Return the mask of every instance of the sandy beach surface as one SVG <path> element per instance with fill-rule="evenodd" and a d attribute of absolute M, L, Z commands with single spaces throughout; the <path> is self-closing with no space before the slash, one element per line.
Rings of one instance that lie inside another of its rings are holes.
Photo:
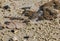
<path fill-rule="evenodd" d="M 0 0 L 0 41 L 60 41 L 60 1 L 58 0 Z"/>

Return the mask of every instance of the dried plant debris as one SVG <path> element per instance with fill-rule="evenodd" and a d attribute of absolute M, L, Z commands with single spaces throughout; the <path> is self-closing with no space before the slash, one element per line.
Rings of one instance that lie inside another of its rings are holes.
<path fill-rule="evenodd" d="M 57 18 L 57 14 L 58 14 L 56 10 L 53 9 L 58 9 L 58 11 L 60 7 L 60 3 L 57 1 L 51 1 L 47 3 L 46 3 L 39 7 L 39 10 L 36 12 L 28 10 L 24 9 L 26 10 L 21 14 L 25 14 L 23 15 L 26 16 L 30 19 L 34 19 L 37 18 L 37 20 L 44 20 L 44 19 L 48 20 L 52 20 Z"/>
<path fill-rule="evenodd" d="M 23 23 L 26 23 L 28 26 L 28 23 L 31 21 L 27 19 L 28 20 L 24 20 Z"/>
<path fill-rule="evenodd" d="M 32 7 L 24 7 L 22 8 L 21 9 L 27 10 L 31 8 Z"/>
<path fill-rule="evenodd" d="M 4 16 L 4 18 L 9 18 L 11 20 L 25 20 L 23 18 L 19 17 L 14 17 Z"/>

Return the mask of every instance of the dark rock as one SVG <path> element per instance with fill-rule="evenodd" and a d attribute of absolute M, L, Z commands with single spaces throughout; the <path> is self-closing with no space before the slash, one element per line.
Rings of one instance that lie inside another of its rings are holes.
<path fill-rule="evenodd" d="M 60 7 L 60 3 L 57 1 L 51 1 L 49 2 L 44 4 L 40 6 L 38 11 L 37 12 L 26 10 L 23 12 L 24 15 L 28 17 L 28 18 L 32 20 L 33 19 L 37 18 L 37 22 L 39 20 L 45 20 L 43 19 L 48 20 L 52 20 L 57 18 L 57 13 L 58 15 L 57 11 L 53 10 L 54 9 L 59 9 Z M 41 13 L 41 11 L 42 11 L 42 12 Z"/>
<path fill-rule="evenodd" d="M 14 33 L 14 30 L 12 28 L 11 32 Z"/>
<path fill-rule="evenodd" d="M 0 26 L 0 30 L 3 30 L 5 28 L 2 26 Z"/>
<path fill-rule="evenodd" d="M 30 37 L 28 36 L 24 36 L 24 39 L 28 39 Z"/>
<path fill-rule="evenodd" d="M 7 21 L 6 20 L 4 24 L 9 25 L 11 23 Z"/>
<path fill-rule="evenodd" d="M 11 38 L 7 41 L 13 41 L 13 39 Z"/>
<path fill-rule="evenodd" d="M 6 10 L 9 8 L 11 8 L 7 5 L 6 5 L 2 8 Z"/>

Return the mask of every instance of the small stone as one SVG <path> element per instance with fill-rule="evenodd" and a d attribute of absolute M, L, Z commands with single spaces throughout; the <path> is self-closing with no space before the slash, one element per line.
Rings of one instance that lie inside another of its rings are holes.
<path fill-rule="evenodd" d="M 10 22 L 6 21 L 5 22 L 4 24 L 9 25 Z"/>
<path fill-rule="evenodd" d="M 14 30 L 11 30 L 12 33 L 14 33 Z"/>
<path fill-rule="evenodd" d="M 28 24 L 28 22 L 31 22 L 29 20 L 25 20 L 22 22 Z"/>
<path fill-rule="evenodd" d="M 30 37 L 28 36 L 24 36 L 24 39 L 28 39 Z"/>
<path fill-rule="evenodd" d="M 15 34 L 19 32 L 17 29 L 14 33 L 15 33 Z"/>
<path fill-rule="evenodd" d="M 0 26 L 0 30 L 3 30 L 5 28 L 2 26 Z"/>
<path fill-rule="evenodd" d="M 11 39 L 10 37 L 9 41 L 13 41 L 12 37 Z"/>
<path fill-rule="evenodd" d="M 7 5 L 6 5 L 2 8 L 5 9 L 11 8 Z"/>

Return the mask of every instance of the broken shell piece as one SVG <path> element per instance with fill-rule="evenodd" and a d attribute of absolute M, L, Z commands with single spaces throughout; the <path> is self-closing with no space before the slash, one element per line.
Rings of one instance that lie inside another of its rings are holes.
<path fill-rule="evenodd" d="M 17 41 L 18 39 L 15 35 L 13 38 L 14 41 Z"/>
<path fill-rule="evenodd" d="M 3 24 L 9 25 L 10 22 L 9 21 L 5 21 L 5 23 Z"/>
<path fill-rule="evenodd" d="M 24 41 L 27 41 L 25 38 Z"/>
<path fill-rule="evenodd" d="M 14 22 L 14 24 L 15 24 L 17 29 L 24 28 L 26 27 L 26 24 L 21 22 Z"/>
<path fill-rule="evenodd" d="M 19 30 L 15 30 L 14 34 L 15 32 L 15 34 L 19 32 Z"/>

